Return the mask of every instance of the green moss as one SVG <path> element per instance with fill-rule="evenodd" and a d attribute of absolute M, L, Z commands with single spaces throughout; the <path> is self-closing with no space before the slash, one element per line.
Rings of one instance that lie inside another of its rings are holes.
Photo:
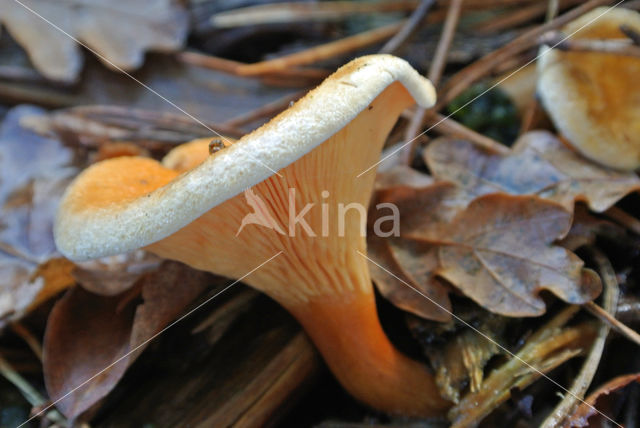
<path fill-rule="evenodd" d="M 498 88 L 492 89 L 485 93 L 489 88 L 488 84 L 481 83 L 473 86 L 454 99 L 447 107 L 447 111 L 455 120 L 476 131 L 510 146 L 514 142 L 518 135 L 520 125 L 516 107 L 507 94 Z"/>

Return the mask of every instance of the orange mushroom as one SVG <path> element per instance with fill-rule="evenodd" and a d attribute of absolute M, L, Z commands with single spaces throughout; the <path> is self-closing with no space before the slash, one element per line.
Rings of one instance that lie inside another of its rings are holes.
<path fill-rule="evenodd" d="M 400 353 L 389 341 L 379 323 L 367 261 L 365 236 L 366 210 L 372 191 L 375 171 L 362 172 L 377 162 L 382 146 L 401 112 L 415 102 L 426 108 L 434 104 L 436 94 L 431 84 L 402 60 L 385 54 L 359 58 L 345 65 L 285 112 L 230 146 L 209 155 L 205 141 L 174 149 L 161 163 L 145 158 L 116 158 L 91 166 L 70 185 L 62 201 L 55 226 L 55 239 L 61 252 L 71 259 L 80 260 L 142 248 L 166 258 L 178 260 L 196 268 L 239 279 L 274 298 L 297 318 L 322 354 L 335 376 L 352 395 L 370 406 L 391 413 L 419 416 L 439 415 L 449 405 L 439 395 L 432 376 L 424 366 Z"/>
<path fill-rule="evenodd" d="M 631 170 L 640 168 L 640 92 L 637 87 L 640 74 L 640 58 L 601 52 L 566 52 L 545 47 L 538 61 L 538 79 L 537 90 L 543 105 L 560 133 L 564 135 L 577 151 L 594 161 L 613 168 Z M 640 33 L 640 13 L 622 7 L 614 8 L 603 7 L 595 9 L 567 25 L 563 30 L 572 39 L 626 39 L 620 28 L 623 24 Z"/>

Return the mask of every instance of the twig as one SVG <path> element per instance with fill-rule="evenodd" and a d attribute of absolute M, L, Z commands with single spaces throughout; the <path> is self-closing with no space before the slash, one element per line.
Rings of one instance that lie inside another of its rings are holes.
<path fill-rule="evenodd" d="M 521 125 L 519 135 L 522 135 L 534 129 L 540 129 L 540 123 L 546 116 L 537 98 L 534 95 L 529 101 L 522 115 Z"/>
<path fill-rule="evenodd" d="M 301 3 L 297 2 L 284 2 L 244 7 L 213 14 L 209 19 L 210 25 L 214 28 L 227 28 L 271 24 L 285 24 L 305 22 L 327 22 L 343 20 L 353 15 L 372 13 L 405 12 L 413 11 L 421 4 L 421 0 L 382 0 L 374 2 L 364 2 L 342 1 Z M 465 10 L 480 10 L 501 7 L 519 6 L 532 3 L 537 0 L 469 0 L 465 6 Z M 437 5 L 448 9 L 451 0 L 440 0 Z M 441 13 L 437 13 L 438 17 L 442 19 Z M 438 12 L 442 11 L 439 6 Z"/>
<path fill-rule="evenodd" d="M 442 31 L 441 36 L 432 61 L 430 65 L 428 76 L 434 86 L 438 85 L 446 64 L 446 58 L 455 34 L 464 0 L 452 0 L 449 6 L 446 19 Z M 418 107 L 409 124 L 405 133 L 405 141 L 414 140 L 423 126 L 426 112 L 424 108 Z M 412 143 L 404 147 L 401 157 L 405 164 L 409 164 L 415 152 L 417 140 Z"/>
<path fill-rule="evenodd" d="M 429 69 L 428 76 L 434 86 L 438 86 L 447 62 L 447 56 L 457 28 L 464 0 L 452 0 L 450 4 L 439 42 Z"/>
<path fill-rule="evenodd" d="M 43 406 L 47 402 L 34 387 L 17 372 L 13 368 L 10 363 L 0 356 L 0 374 L 4 377 L 16 387 L 30 404 L 35 407 Z M 69 426 L 68 421 L 56 410 L 50 410 L 45 415 L 48 419 L 62 426 Z"/>
<path fill-rule="evenodd" d="M 422 0 L 419 5 L 414 11 L 403 27 L 380 49 L 380 53 L 392 54 L 415 32 L 419 25 L 424 19 L 428 12 L 434 4 L 436 0 Z"/>
<path fill-rule="evenodd" d="M 238 69 L 248 65 L 244 63 L 191 51 L 176 53 L 175 57 L 183 63 L 218 71 L 224 72 L 238 76 Z M 328 76 L 331 72 L 328 70 L 312 68 L 300 68 L 293 67 L 275 71 L 273 75 L 284 77 L 303 78 L 320 81 Z"/>
<path fill-rule="evenodd" d="M 599 6 L 609 3 L 609 0 L 590 0 L 585 3 L 569 11 L 550 22 L 523 33 L 511 42 L 464 68 L 454 75 L 447 84 L 440 95 L 436 108 L 438 111 L 449 103 L 471 85 L 487 75 L 499 64 L 520 53 L 535 46 L 539 37 L 546 32 L 557 29 L 582 15 Z"/>
<path fill-rule="evenodd" d="M 290 104 L 298 99 L 306 93 L 306 91 L 297 91 L 251 111 L 233 118 L 221 124 L 222 126 L 229 127 L 238 128 L 251 123 L 255 121 L 266 117 L 270 117 L 281 111 L 286 109 Z"/>
<path fill-rule="evenodd" d="M 547 12 L 545 22 L 547 22 L 551 21 L 558 15 L 560 6 L 559 4 L 559 0 L 548 0 Z"/>
<path fill-rule="evenodd" d="M 539 2 L 537 3 L 517 8 L 510 12 L 498 17 L 482 23 L 475 28 L 475 31 L 481 34 L 487 34 L 494 33 L 522 25 L 528 23 L 537 18 L 544 15 L 548 10 L 548 5 L 543 2 Z M 568 1 L 564 0 L 563 4 L 564 8 L 578 3 L 582 0 L 572 0 Z"/>
<path fill-rule="evenodd" d="M 585 52 L 594 52 L 611 54 L 635 57 L 640 57 L 640 46 L 638 46 L 630 39 L 607 40 L 601 39 L 566 39 L 566 35 L 559 31 L 552 31 L 541 36 L 539 42 L 545 45 L 552 45 L 556 49 L 564 51 Z"/>
<path fill-rule="evenodd" d="M 552 428 L 560 425 L 578 403 L 578 401 L 584 397 L 593 379 L 600 362 L 608 334 L 610 329 L 609 324 L 602 324 L 599 328 L 593 344 L 586 357 L 583 365 L 579 373 L 575 378 L 569 391 L 546 419 L 541 426 L 544 428 Z M 608 259 L 599 251 L 592 249 L 594 257 L 604 284 L 603 309 L 591 302 L 605 314 L 615 313 L 617 306 L 619 295 L 619 290 L 614 271 Z"/>
<path fill-rule="evenodd" d="M 614 206 L 603 213 L 608 217 L 626 228 L 630 231 L 640 236 L 640 220 L 629 214 L 621 209 Z"/>
<path fill-rule="evenodd" d="M 606 322 L 609 326 L 628 339 L 640 346 L 640 334 L 635 331 L 618 320 L 609 313 L 604 310 L 599 306 L 592 302 L 590 302 L 584 305 L 585 309 L 604 322 Z"/>
<path fill-rule="evenodd" d="M 30 330 L 28 330 L 25 326 L 18 322 L 11 323 L 11 327 L 12 331 L 21 337 L 37 357 L 42 362 L 43 354 L 42 346 L 40 343 Z"/>
<path fill-rule="evenodd" d="M 236 69 L 237 74 L 243 76 L 251 76 L 277 72 L 284 69 L 314 63 L 352 52 L 373 44 L 378 43 L 392 36 L 405 24 L 406 19 L 398 22 L 341 39 L 285 56 L 252 64 L 242 65 Z"/>
<path fill-rule="evenodd" d="M 498 142 L 474 131 L 454 120 L 446 117 L 438 113 L 432 112 L 428 112 L 426 116 L 427 123 L 433 126 L 433 130 L 442 134 L 451 135 L 468 140 L 476 145 L 492 152 L 504 155 L 510 153 L 509 148 Z"/>
<path fill-rule="evenodd" d="M 209 20 L 214 28 L 229 28 L 243 26 L 249 26 L 269 24 L 284 24 L 304 22 L 323 22 L 343 20 L 353 15 L 358 15 L 370 13 L 399 12 L 411 11 L 419 7 L 420 0 L 399 1 L 395 0 L 387 0 L 375 2 L 362 2 L 342 1 L 305 3 L 295 2 L 286 2 L 245 7 L 235 9 L 214 14 Z"/>

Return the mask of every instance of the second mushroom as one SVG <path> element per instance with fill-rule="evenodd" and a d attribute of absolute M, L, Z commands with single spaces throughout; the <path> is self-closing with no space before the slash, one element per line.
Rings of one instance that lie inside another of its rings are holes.
<path fill-rule="evenodd" d="M 341 384 L 356 398 L 373 407 L 391 413 L 426 417 L 441 414 L 449 405 L 439 395 L 433 377 L 423 365 L 398 352 L 383 332 L 378 318 L 366 255 L 366 211 L 382 146 L 401 112 L 416 102 L 423 107 L 432 107 L 436 96 L 432 84 L 402 60 L 385 54 L 358 58 L 338 70 L 315 89 L 270 122 L 224 149 L 209 154 L 207 142 L 193 143 L 176 148 L 160 163 L 149 158 L 124 157 L 103 161 L 85 170 L 69 187 L 61 204 L 55 227 L 56 243 L 63 254 L 76 261 L 130 251 L 141 247 L 163 257 L 183 262 L 195 268 L 238 279 L 265 293 L 283 305 L 300 322 Z"/>

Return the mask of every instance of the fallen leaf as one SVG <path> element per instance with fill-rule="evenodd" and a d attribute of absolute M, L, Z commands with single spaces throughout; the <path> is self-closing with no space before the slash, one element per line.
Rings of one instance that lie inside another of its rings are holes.
<path fill-rule="evenodd" d="M 438 321 L 447 321 L 451 319 L 451 306 L 448 296 L 448 289 L 432 274 L 437 265 L 437 248 L 428 244 L 405 241 L 391 236 L 384 238 L 372 228 L 380 216 L 389 215 L 382 209 L 376 209 L 377 204 L 391 203 L 399 198 L 411 199 L 422 188 L 433 184 L 433 180 L 430 176 L 418 172 L 404 165 L 396 165 L 383 172 L 379 173 L 376 178 L 374 199 L 368 216 L 369 228 L 367 243 L 368 255 L 373 261 L 369 262 L 371 276 L 381 294 L 396 306 L 421 317 Z"/>
<path fill-rule="evenodd" d="M 519 195 L 526 194 L 535 195 L 558 202 L 571 211 L 576 200 L 586 201 L 592 210 L 598 212 L 605 211 L 626 195 L 640 189 L 640 180 L 635 173 L 628 173 L 612 170 L 594 163 L 567 148 L 555 136 L 545 131 L 534 131 L 521 136 L 512 148 L 512 153 L 506 156 L 492 154 L 466 141 L 451 139 L 439 139 L 430 144 L 425 153 L 425 159 L 435 178 L 454 182 L 470 193 L 470 198 L 490 193 L 502 192 Z"/>
<path fill-rule="evenodd" d="M 537 294 L 543 289 L 547 289 L 568 303 L 581 304 L 590 301 L 598 295 L 601 289 L 599 278 L 595 272 L 583 268 L 584 263 L 574 254 L 563 248 L 552 245 L 553 241 L 566 235 L 571 225 L 572 215 L 560 206 L 534 196 L 513 196 L 502 194 L 487 195 L 473 200 L 465 210 L 461 211 L 449 221 L 442 221 L 438 214 L 442 210 L 437 189 L 424 193 L 431 199 L 421 208 L 425 214 L 402 222 L 402 233 L 404 237 L 438 245 L 439 266 L 435 273 L 446 279 L 468 296 L 487 309 L 506 316 L 536 316 L 545 313 L 545 303 Z M 416 200 L 410 201 L 410 205 L 416 204 Z"/>
<path fill-rule="evenodd" d="M 27 309 L 27 312 L 62 291 L 74 285 L 76 281 L 72 274 L 75 267 L 74 263 L 64 258 L 55 258 L 47 261 L 43 264 L 38 266 L 36 270 L 32 275 L 30 282 L 34 282 L 41 278 L 45 285 L 33 299 Z"/>
<path fill-rule="evenodd" d="M 424 318 L 443 322 L 451 319 L 451 305 L 448 295 L 448 289 L 433 274 L 437 266 L 437 248 L 428 244 L 407 242 L 391 238 L 369 238 L 368 243 L 368 255 L 374 262 L 369 262 L 370 272 L 373 280 L 381 294 L 399 308 Z M 422 247 L 417 250 L 411 247 Z"/>
<path fill-rule="evenodd" d="M 44 111 L 36 107 L 21 106 L 13 109 L 7 114 L 0 129 L 0 279 L 0 327 L 6 322 L 20 318 L 33 304 L 73 284 L 73 280 L 68 273 L 68 266 L 63 262 L 48 262 L 60 257 L 53 240 L 53 220 L 58 201 L 71 178 L 77 170 L 70 166 L 74 153 L 55 139 L 45 138 L 23 128 L 20 123 L 24 117 L 43 115 Z"/>
<path fill-rule="evenodd" d="M 12 36 L 24 47 L 37 70 L 49 79 L 69 82 L 76 79 L 82 67 L 83 60 L 76 39 L 84 43 L 98 54 L 107 66 L 129 70 L 137 69 L 143 63 L 145 50 L 174 51 L 183 45 L 188 29 L 188 16 L 183 7 L 173 0 L 117 0 L 108 2 L 75 0 L 52 2 L 44 0 L 0 0 L 0 20 Z"/>
<path fill-rule="evenodd" d="M 634 382 L 640 383 L 640 374 L 637 373 L 620 376 L 613 379 L 601 386 L 587 397 L 578 407 L 574 413 L 569 416 L 564 426 L 567 427 L 604 426 L 608 424 L 600 414 L 596 412 L 595 408 L 607 414 L 610 406 L 606 404 L 607 398 L 611 399 L 613 394 L 620 394 L 626 387 Z"/>
<path fill-rule="evenodd" d="M 54 307 L 49 317 L 44 340 L 44 355 L 43 362 L 45 383 L 51 399 L 62 412 L 69 418 L 75 418 L 108 394 L 122 377 L 128 367 L 143 350 L 148 340 L 181 314 L 184 310 L 211 282 L 211 275 L 196 271 L 176 262 L 164 262 L 159 269 L 144 276 L 135 288 L 113 296 L 96 295 L 79 287 L 72 288 Z"/>
<path fill-rule="evenodd" d="M 82 262 L 76 263 L 76 267 L 72 273 L 74 278 L 87 290 L 95 294 L 111 296 L 121 293 L 130 288 L 146 273 L 157 269 L 162 260 L 155 256 L 142 250 L 138 250 L 131 253 L 118 255 Z"/>
<path fill-rule="evenodd" d="M 106 297 L 92 294 L 80 287 L 75 287 L 67 292 L 63 298 L 58 301 L 49 315 L 44 342 L 43 364 L 45 383 L 50 398 L 61 412 L 71 419 L 76 417 L 106 395 L 123 375 L 128 365 L 128 360 L 125 356 L 128 351 L 135 306 L 131 304 L 122 306 L 123 296 Z"/>

